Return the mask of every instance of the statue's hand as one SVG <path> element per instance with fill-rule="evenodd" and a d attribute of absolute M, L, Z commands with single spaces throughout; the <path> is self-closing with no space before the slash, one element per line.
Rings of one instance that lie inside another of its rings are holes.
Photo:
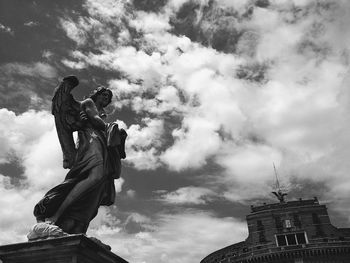
<path fill-rule="evenodd" d="M 88 121 L 88 118 L 86 113 L 84 112 L 86 111 L 80 111 L 79 116 L 80 114 L 80 119 L 83 123 Z"/>

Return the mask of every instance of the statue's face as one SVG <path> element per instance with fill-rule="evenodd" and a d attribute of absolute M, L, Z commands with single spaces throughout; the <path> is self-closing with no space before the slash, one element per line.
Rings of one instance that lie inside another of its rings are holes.
<path fill-rule="evenodd" d="M 98 95 L 97 100 L 98 101 L 100 101 L 103 107 L 105 107 L 109 104 L 110 100 L 110 93 L 107 91 L 106 91 L 102 92 L 102 93 Z"/>

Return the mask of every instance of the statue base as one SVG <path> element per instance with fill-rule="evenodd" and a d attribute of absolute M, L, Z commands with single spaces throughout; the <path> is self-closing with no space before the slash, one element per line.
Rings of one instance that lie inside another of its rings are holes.
<path fill-rule="evenodd" d="M 44 263 L 129 263 L 106 248 L 106 247 L 91 240 L 83 234 L 78 235 L 71 235 L 63 237 L 53 238 L 43 240 L 26 242 L 0 246 L 0 263 L 35 263 L 39 262 Z"/>

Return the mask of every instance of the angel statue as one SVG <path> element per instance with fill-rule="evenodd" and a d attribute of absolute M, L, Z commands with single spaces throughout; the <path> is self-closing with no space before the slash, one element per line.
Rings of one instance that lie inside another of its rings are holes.
<path fill-rule="evenodd" d="M 125 159 L 125 140 L 127 136 L 125 130 L 119 129 L 117 123 L 105 123 L 106 114 L 104 108 L 112 101 L 112 91 L 104 87 L 99 87 L 93 91 L 89 98 L 79 102 L 74 99 L 70 91 L 80 83 L 75 76 L 67 76 L 63 80 L 56 89 L 52 101 L 52 113 L 55 119 L 56 129 L 63 153 L 63 167 L 70 169 L 63 182 L 50 190 L 46 194 L 34 207 L 34 215 L 37 221 L 28 235 L 29 240 L 72 234 L 86 233 L 89 223 L 97 214 L 99 206 L 108 206 L 114 204 L 115 194 L 114 179 L 120 178 L 121 168 L 121 159 Z M 73 138 L 73 131 L 78 131 L 78 137 L 76 145 Z"/>

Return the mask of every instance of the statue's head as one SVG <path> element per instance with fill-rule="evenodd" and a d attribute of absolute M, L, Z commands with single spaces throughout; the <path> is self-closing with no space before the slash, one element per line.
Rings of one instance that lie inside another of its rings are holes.
<path fill-rule="evenodd" d="M 111 103 L 113 95 L 112 91 L 110 89 L 103 87 L 105 86 L 101 86 L 97 88 L 90 94 L 89 98 L 90 97 L 95 103 L 99 96 L 107 93 L 109 96 L 108 101 L 104 107 Z"/>

